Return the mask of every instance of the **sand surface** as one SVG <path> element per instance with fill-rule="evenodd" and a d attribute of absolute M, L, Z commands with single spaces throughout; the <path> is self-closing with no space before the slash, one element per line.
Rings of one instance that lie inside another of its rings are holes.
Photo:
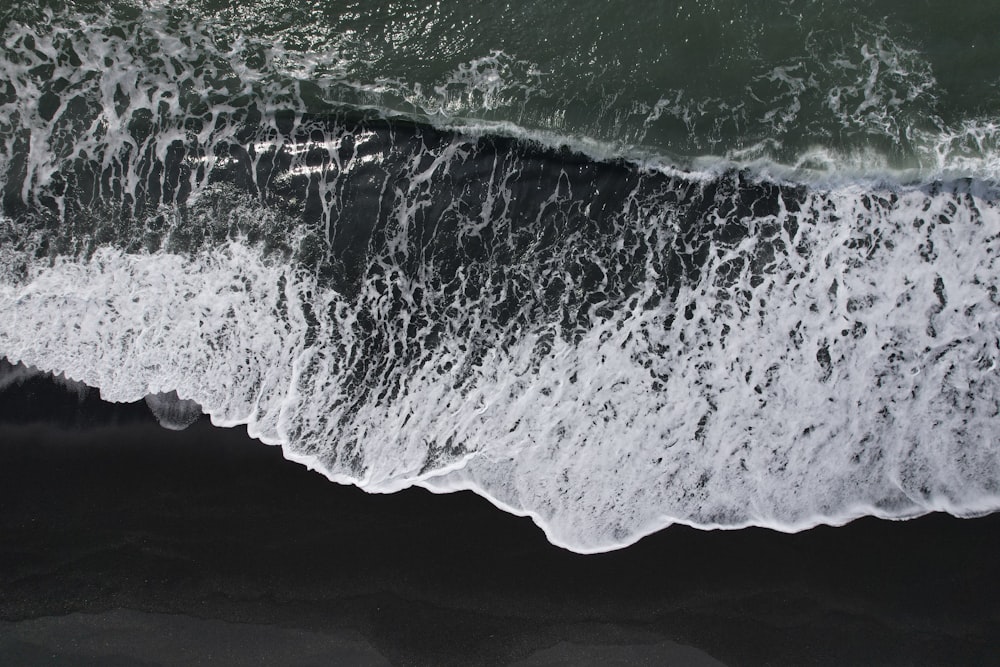
<path fill-rule="evenodd" d="M 887 664 L 995 664 L 1000 653 L 1000 598 L 996 566 L 1000 545 L 1000 514 L 969 521 L 938 515 L 897 523 L 869 519 L 789 536 L 761 529 L 708 533 L 675 526 L 621 552 L 579 556 L 550 546 L 531 521 L 506 515 L 471 493 L 437 497 L 419 489 L 382 497 L 335 485 L 280 456 L 280 451 L 202 421 L 182 433 L 160 430 L 137 406 L 115 407 L 74 399 L 50 410 L 43 425 L 7 391 L 0 444 L 0 664 L 169 664 L 622 665 Z M 35 386 L 31 406 L 53 398 Z"/>

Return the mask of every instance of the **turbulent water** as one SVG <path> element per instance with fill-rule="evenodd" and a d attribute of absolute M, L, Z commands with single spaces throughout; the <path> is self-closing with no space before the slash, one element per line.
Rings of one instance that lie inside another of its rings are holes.
<path fill-rule="evenodd" d="M 166 427 L 183 428 L 203 409 L 218 424 L 237 425 L 335 480 L 383 493 L 418 484 L 435 491 L 474 490 L 508 511 L 532 516 L 554 543 L 583 553 L 618 548 L 672 523 L 731 528 L 753 525 L 795 530 L 870 514 L 901 519 L 937 509 L 968 516 L 1000 509 L 1000 265 L 1000 20 L 991 3 L 895 2 L 394 2 L 90 3 L 5 3 L 0 16 L 0 356 L 94 386 L 113 402 L 145 399 Z"/>

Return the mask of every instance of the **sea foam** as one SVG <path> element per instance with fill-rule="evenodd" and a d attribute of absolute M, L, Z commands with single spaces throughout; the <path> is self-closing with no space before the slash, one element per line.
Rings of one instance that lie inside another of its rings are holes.
<path fill-rule="evenodd" d="M 97 386 L 109 401 L 132 401 L 167 390 L 198 404 L 220 425 L 248 424 L 250 433 L 335 480 L 384 493 L 417 484 L 439 491 L 473 489 L 509 511 L 532 516 L 553 542 L 581 552 L 618 548 L 670 523 L 733 528 L 756 524 L 789 531 L 869 514 L 899 518 L 937 510 L 972 516 L 1000 506 L 1000 458 L 994 437 L 1000 405 L 996 370 L 998 357 L 996 265 L 1000 228 L 994 193 L 973 184 L 958 184 L 880 192 L 854 189 L 808 194 L 789 211 L 784 202 L 773 214 L 728 219 L 745 230 L 733 239 L 698 230 L 707 243 L 703 268 L 670 299 L 655 259 L 684 233 L 671 215 L 629 218 L 642 239 L 664 238 L 648 247 L 638 291 L 602 310 L 600 302 L 584 310 L 588 324 L 565 328 L 560 311 L 532 313 L 531 326 L 499 327 L 488 319 L 498 293 L 443 290 L 435 306 L 432 280 L 408 279 L 398 266 L 393 281 L 370 280 L 352 300 L 239 240 L 185 257 L 165 252 L 132 254 L 106 248 L 87 259 L 32 264 L 28 278 L 0 290 L 0 348 L 11 358 Z M 551 262 L 529 267 L 540 292 L 573 273 Z M 621 255 L 573 247 L 610 275 Z M 422 307 L 412 299 L 426 289 Z M 512 296 L 529 304 L 530 292 Z"/>
<path fill-rule="evenodd" d="M 916 51 L 868 27 L 833 61 L 770 63 L 750 80 L 755 106 L 669 89 L 646 101 L 595 110 L 595 122 L 568 123 L 556 76 L 533 59 L 494 50 L 463 59 L 422 83 L 374 74 L 340 42 L 316 54 L 238 32 L 210 18 L 157 9 L 138 22 L 125 7 L 116 19 L 43 9 L 5 28 L 0 116 L 3 210 L 0 220 L 0 355 L 95 386 L 111 401 L 147 400 L 167 426 L 179 427 L 203 410 L 218 425 L 246 424 L 250 434 L 336 481 L 383 493 L 419 484 L 435 491 L 473 490 L 508 511 L 533 517 L 553 543 L 584 553 L 619 548 L 674 522 L 711 529 L 758 525 L 789 531 L 866 515 L 901 518 L 937 510 L 972 515 L 1000 508 L 997 255 L 1000 250 L 996 125 L 987 117 L 904 129 L 896 112 L 929 118 L 934 107 L 934 74 Z M 786 139 L 727 149 L 717 140 L 731 119 Z M 863 141 L 795 148 L 796 132 L 833 127 Z M 657 125 L 678 129 L 681 146 L 710 149 L 668 159 Z"/>

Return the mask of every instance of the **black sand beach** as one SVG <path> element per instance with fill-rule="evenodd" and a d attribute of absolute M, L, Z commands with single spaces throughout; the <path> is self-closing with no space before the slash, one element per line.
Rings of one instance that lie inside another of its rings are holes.
<path fill-rule="evenodd" d="M 820 528 L 791 536 L 760 529 L 710 533 L 675 526 L 620 552 L 584 557 L 550 546 L 532 522 L 503 514 L 472 493 L 438 497 L 419 490 L 379 497 L 332 484 L 237 430 L 218 429 L 203 420 L 184 432 L 168 432 L 151 421 L 143 405 L 111 406 L 90 395 L 81 399 L 42 379 L 0 394 L 4 424 L 0 437 L 0 661 L 4 664 L 313 664 L 483 665 L 629 664 L 995 664 L 1000 653 L 1000 606 L 995 566 L 1000 546 L 1000 514 L 968 521 L 937 514 L 902 523 L 867 519 L 839 528 Z"/>
<path fill-rule="evenodd" d="M 997 3 L 884 0 L 641 2 L 602 0 L 562 2 L 189 0 L 0 0 L 0 665 L 981 665 L 1000 665 L 1000 27 Z M 380 497 L 332 483 L 237 429 L 214 428 L 201 405 L 228 424 L 245 420 L 337 479 L 365 479 L 384 492 L 426 479 L 447 488 L 470 487 L 545 518 L 557 542 L 582 552 L 630 544 L 666 515 L 691 525 L 735 527 L 762 520 L 790 528 L 878 508 L 896 519 L 946 507 L 976 519 L 937 514 L 906 521 L 869 519 L 792 534 L 756 529 L 707 532 L 676 525 L 613 553 L 585 556 L 552 546 L 531 520 L 507 515 L 471 492 L 439 497 L 418 489 Z M 149 400 L 114 406 L 83 385 L 40 375 L 8 358 L 84 379 L 114 400 Z"/>

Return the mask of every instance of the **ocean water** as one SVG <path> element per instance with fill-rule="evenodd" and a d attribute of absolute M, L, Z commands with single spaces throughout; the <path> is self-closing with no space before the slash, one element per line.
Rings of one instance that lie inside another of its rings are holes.
<path fill-rule="evenodd" d="M 531 516 L 553 543 L 581 553 L 621 548 L 674 522 L 707 529 L 763 526 L 789 531 L 871 515 L 902 519 L 937 510 L 968 517 L 1000 509 L 1000 302 L 997 259 L 1000 246 L 1000 17 L 989 2 L 509 2 L 192 2 L 5 2 L 0 13 L 0 355 L 7 357 L 0 386 L 39 369 L 100 389 L 107 401 L 145 401 L 166 427 L 183 428 L 204 411 L 219 425 L 246 424 L 251 435 L 332 479 L 380 493 L 419 485 L 440 493 L 470 488 L 506 511 Z"/>

